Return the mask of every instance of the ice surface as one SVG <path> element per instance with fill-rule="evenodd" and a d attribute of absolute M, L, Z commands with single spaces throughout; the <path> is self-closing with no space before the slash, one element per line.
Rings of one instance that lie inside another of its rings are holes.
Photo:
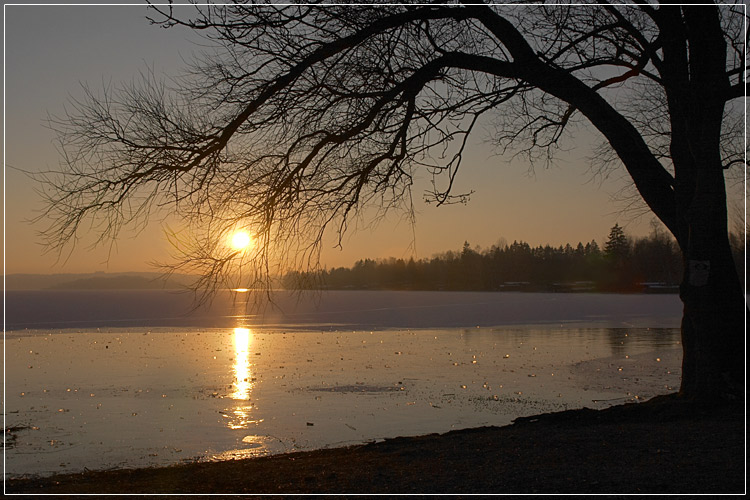
<path fill-rule="evenodd" d="M 479 292 L 347 291 L 311 292 L 301 295 L 283 291 L 273 293 L 271 305 L 264 294 L 223 292 L 208 306 L 191 311 L 193 296 L 188 293 L 158 290 L 130 291 L 40 291 L 8 291 L 6 295 L 6 329 L 126 327 L 139 326 L 149 327 L 166 326 L 231 328 L 239 326 L 282 326 L 286 328 L 332 325 L 354 329 L 393 328 L 431 328 L 545 324 L 615 327 L 679 327 L 682 305 L 677 295 Z"/>
<path fill-rule="evenodd" d="M 6 427 L 12 429 L 6 456 L 6 474 L 17 475 L 170 464 L 185 460 L 217 460 L 351 444 L 401 435 L 415 435 L 483 425 L 505 425 L 518 416 L 585 406 L 597 408 L 670 392 L 679 385 L 680 348 L 678 330 L 627 327 L 607 328 L 502 326 L 494 327 L 357 330 L 249 326 L 245 317 L 241 326 L 230 328 L 115 328 L 96 330 L 28 330 L 6 338 Z"/>

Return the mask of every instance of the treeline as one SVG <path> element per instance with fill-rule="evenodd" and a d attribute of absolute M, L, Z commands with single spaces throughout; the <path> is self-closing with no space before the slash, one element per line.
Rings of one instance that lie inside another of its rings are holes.
<path fill-rule="evenodd" d="M 496 245 L 487 249 L 473 248 L 467 241 L 461 250 L 444 252 L 429 259 L 405 259 L 360 260 L 351 268 L 340 267 L 315 273 L 290 273 L 284 277 L 284 286 L 289 288 L 424 290 L 463 290 L 486 291 L 514 290 L 531 291 L 676 291 L 682 275 L 682 266 L 680 252 L 674 239 L 663 231 L 656 229 L 647 237 L 635 239 L 627 237 L 618 224 L 612 228 L 603 249 L 595 241 L 555 247 L 549 245 L 533 247 L 523 241 Z M 744 248 L 737 250 L 739 256 L 744 254 Z"/>

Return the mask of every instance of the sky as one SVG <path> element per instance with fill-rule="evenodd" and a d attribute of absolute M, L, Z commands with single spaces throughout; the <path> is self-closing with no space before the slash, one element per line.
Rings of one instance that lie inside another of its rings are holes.
<path fill-rule="evenodd" d="M 33 181 L 15 169 L 37 172 L 57 168 L 60 158 L 54 144 L 54 134 L 45 126 L 47 116 L 61 114 L 68 100 L 80 97 L 82 81 L 94 87 L 128 81 L 148 67 L 158 74 L 177 75 L 196 49 L 194 36 L 182 29 L 165 30 L 148 24 L 145 5 L 99 6 L 5 5 L 4 71 L 5 237 L 5 273 L 58 273 L 150 271 L 154 261 L 170 261 L 170 249 L 161 224 L 155 221 L 140 233 L 124 232 L 115 243 L 91 248 L 92 237 L 85 237 L 62 256 L 46 252 L 37 233 L 45 223 L 30 224 L 44 206 Z M 336 248 L 333 235 L 323 243 L 322 264 L 328 267 L 349 266 L 361 258 L 426 258 L 447 250 L 459 250 L 465 241 L 486 248 L 500 241 L 524 240 L 533 246 L 550 243 L 555 246 L 595 240 L 602 246 L 611 227 L 618 222 L 632 236 L 643 236 L 651 230 L 651 215 L 638 217 L 615 199 L 629 183 L 623 167 L 602 181 L 594 178 L 590 167 L 591 145 L 597 142 L 596 134 L 583 129 L 552 168 L 536 167 L 532 172 L 527 162 L 498 157 L 479 134 L 457 178 L 455 192 L 475 191 L 469 203 L 436 207 L 421 201 L 426 178 L 417 178 L 413 192 L 416 220 L 413 226 L 403 214 L 393 213 L 372 227 L 366 218 L 359 229 L 346 235 L 342 249 Z"/>

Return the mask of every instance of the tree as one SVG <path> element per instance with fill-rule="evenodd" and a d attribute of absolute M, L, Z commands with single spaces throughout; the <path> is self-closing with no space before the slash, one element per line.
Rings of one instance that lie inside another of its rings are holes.
<path fill-rule="evenodd" d="M 434 174 L 434 189 L 425 195 L 437 204 L 466 200 L 466 194 L 451 190 L 471 134 L 480 123 L 492 127 L 493 140 L 501 151 L 528 155 L 532 161 L 547 161 L 575 124 L 588 123 L 604 137 L 600 159 L 624 166 L 645 203 L 676 238 L 683 258 L 683 396 L 744 395 L 744 319 L 747 311 L 728 242 L 725 175 L 743 161 L 741 100 L 744 96 L 745 44 L 742 6 L 604 5 L 517 6 L 458 5 L 256 6 L 196 6 L 191 16 L 170 7 L 154 7 L 153 22 L 165 27 L 184 26 L 204 33 L 218 48 L 195 63 L 188 78 L 174 90 L 149 78 L 118 91 L 86 91 L 65 116 L 54 120 L 65 160 L 60 175 L 48 174 L 48 244 L 57 249 L 74 240 L 83 222 L 98 221 L 102 237 L 114 237 L 124 224 L 142 222 L 160 206 L 184 216 L 198 234 L 182 247 L 176 266 L 201 271 L 206 287 L 226 277 L 237 256 L 218 244 L 234 226 L 250 227 L 258 236 L 259 250 L 252 258 L 261 278 L 275 261 L 291 265 L 314 265 L 323 232 L 329 228 L 342 235 L 363 206 L 410 209 L 412 173 L 421 167 Z"/>
<path fill-rule="evenodd" d="M 617 224 L 611 228 L 606 244 L 605 242 L 605 253 L 616 261 L 621 261 L 627 258 L 630 248 L 627 238 L 622 228 Z"/>
<path fill-rule="evenodd" d="M 661 224 L 653 219 L 652 224 L 652 231 L 649 237 L 637 239 L 633 244 L 632 253 L 632 260 L 634 267 L 634 275 L 641 281 L 651 281 L 660 282 L 671 285 L 678 283 L 681 272 L 681 260 L 674 239 L 662 229 Z"/>
<path fill-rule="evenodd" d="M 608 268 L 607 287 L 611 289 L 620 289 L 634 285 L 634 277 L 631 271 L 630 255 L 630 243 L 623 230 L 617 223 L 611 228 L 608 239 L 605 243 L 605 257 L 608 263 Z"/>

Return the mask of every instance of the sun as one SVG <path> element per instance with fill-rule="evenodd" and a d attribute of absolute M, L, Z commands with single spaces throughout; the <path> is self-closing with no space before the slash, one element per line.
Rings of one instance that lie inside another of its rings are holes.
<path fill-rule="evenodd" d="M 230 245 L 234 250 L 241 251 L 246 249 L 252 245 L 252 241 L 250 234 L 245 231 L 239 231 L 234 233 L 231 237 L 230 241 Z"/>

